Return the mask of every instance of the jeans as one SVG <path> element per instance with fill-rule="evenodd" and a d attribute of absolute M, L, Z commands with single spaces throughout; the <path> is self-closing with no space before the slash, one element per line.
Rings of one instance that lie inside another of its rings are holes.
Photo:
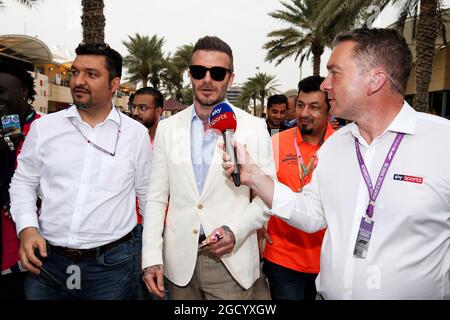
<path fill-rule="evenodd" d="M 263 270 L 268 279 L 272 300 L 315 300 L 316 296 L 315 280 L 318 274 L 305 273 L 299 272 L 276 264 L 264 259 Z"/>
<path fill-rule="evenodd" d="M 27 299 L 32 300 L 42 300 L 46 299 L 57 300 L 74 300 L 79 299 L 88 300 L 92 299 L 99 300 L 111 300 L 132 299 L 136 299 L 136 282 L 137 264 L 135 250 L 135 237 L 120 244 L 113 248 L 102 253 L 98 249 L 96 257 L 91 258 L 80 261 L 74 261 L 64 256 L 52 251 L 50 247 L 47 248 L 48 258 L 44 260 L 40 275 L 36 275 L 30 273 L 25 283 L 25 291 Z"/>
<path fill-rule="evenodd" d="M 142 240 L 143 226 L 142 224 L 138 224 L 135 230 L 136 241 L 135 244 L 136 245 L 137 265 L 138 266 L 136 276 L 137 298 L 137 300 L 153 300 L 154 296 L 149 292 L 144 281 L 143 282 L 141 273 L 142 265 Z"/>

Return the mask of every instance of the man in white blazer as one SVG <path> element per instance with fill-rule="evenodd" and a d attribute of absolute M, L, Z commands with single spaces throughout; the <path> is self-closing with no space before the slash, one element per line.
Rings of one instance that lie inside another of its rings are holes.
<path fill-rule="evenodd" d="M 224 176 L 221 166 L 222 158 L 219 145 L 224 139 L 209 128 L 208 118 L 214 106 L 226 100 L 226 89 L 232 85 L 234 77 L 232 52 L 230 46 L 218 38 L 207 36 L 198 40 L 194 47 L 189 73 L 194 93 L 194 105 L 160 123 L 155 137 L 153 166 L 148 195 L 149 201 L 145 211 L 143 242 L 143 260 L 144 280 L 152 293 L 162 298 L 165 294 L 163 275 L 169 280 L 169 299 L 251 299 L 253 282 L 259 277 L 260 263 L 256 231 L 266 222 L 267 218 L 263 211 L 263 204 L 259 198 L 251 199 L 251 190 L 246 186 L 237 187 Z M 274 168 L 271 145 L 265 122 L 233 106 L 237 121 L 237 127 L 234 138 L 245 146 L 255 160 L 269 174 L 274 175 Z M 224 238 L 199 250 L 199 243 L 207 236 L 218 233 Z"/>

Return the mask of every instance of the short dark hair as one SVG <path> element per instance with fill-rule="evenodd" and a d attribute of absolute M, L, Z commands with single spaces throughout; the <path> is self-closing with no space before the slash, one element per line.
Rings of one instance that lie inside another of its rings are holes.
<path fill-rule="evenodd" d="M 218 51 L 227 54 L 230 60 L 230 69 L 233 73 L 234 68 L 233 63 L 233 56 L 231 47 L 229 45 L 219 38 L 215 36 L 206 36 L 204 37 L 199 39 L 194 46 L 192 54 L 199 50 L 214 51 Z"/>
<path fill-rule="evenodd" d="M 93 42 L 89 43 L 82 43 L 77 47 L 75 51 L 77 55 L 98 55 L 106 57 L 106 67 L 109 73 L 109 80 L 112 81 L 116 77 L 121 78 L 122 72 L 122 56 L 115 50 L 111 48 L 108 44 L 100 42 Z"/>
<path fill-rule="evenodd" d="M 309 76 L 299 81 L 298 86 L 298 94 L 299 96 L 301 91 L 302 92 L 308 93 L 312 92 L 316 92 L 319 91 L 325 94 L 325 99 L 327 106 L 327 111 L 329 111 L 330 107 L 328 99 L 327 92 L 325 92 L 321 91 L 320 86 L 324 80 L 326 78 L 319 76 Z M 298 100 L 298 95 L 297 97 Z"/>
<path fill-rule="evenodd" d="M 388 74 L 392 89 L 403 95 L 405 94 L 407 83 L 412 66 L 412 55 L 404 37 L 394 29 L 372 28 L 361 28 L 348 32 L 343 32 L 337 35 L 333 42 L 333 47 L 345 41 L 353 41 L 356 43 L 355 50 L 355 57 L 358 59 L 361 72 L 364 72 L 376 66 L 382 66 Z"/>
<path fill-rule="evenodd" d="M 8 62 L 0 61 L 0 73 L 4 73 L 9 74 L 17 78 L 21 83 L 23 87 L 27 89 L 26 101 L 30 104 L 35 100 L 36 91 L 34 89 L 34 79 L 28 71 L 21 65 L 14 62 Z"/>
<path fill-rule="evenodd" d="M 162 94 L 158 89 L 151 87 L 144 87 L 139 89 L 134 93 L 134 97 L 133 98 L 139 95 L 144 95 L 144 94 L 152 96 L 155 103 L 155 107 L 160 107 L 162 108 L 164 103 L 164 99 Z"/>
<path fill-rule="evenodd" d="M 267 103 L 267 109 L 270 109 L 273 104 L 286 104 L 286 108 L 288 105 L 288 101 L 286 96 L 282 94 L 276 94 L 269 97 Z"/>
<path fill-rule="evenodd" d="M 301 90 L 302 91 L 306 93 L 318 91 L 321 91 L 320 86 L 323 81 L 326 78 L 319 76 L 309 76 L 299 81 L 298 86 L 297 85 L 299 94 Z"/>

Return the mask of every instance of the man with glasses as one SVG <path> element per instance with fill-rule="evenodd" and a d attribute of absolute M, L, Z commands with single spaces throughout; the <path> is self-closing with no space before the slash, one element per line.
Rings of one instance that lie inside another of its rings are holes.
<path fill-rule="evenodd" d="M 259 277 L 259 254 L 256 232 L 267 219 L 264 215 L 261 201 L 258 197 L 252 200 L 249 187 L 238 188 L 221 173 L 221 160 L 218 141 L 223 139 L 210 129 L 208 119 L 213 107 L 226 100 L 226 91 L 234 81 L 232 49 L 218 37 L 207 36 L 198 40 L 194 47 L 189 74 L 194 94 L 194 105 L 160 123 L 155 138 L 154 159 L 148 197 L 149 202 L 145 211 L 143 242 L 143 257 L 144 279 L 150 291 L 160 297 L 164 297 L 166 289 L 163 283 L 163 273 L 170 282 L 168 287 L 170 299 L 251 299 L 253 282 Z M 246 145 L 247 149 L 268 173 L 274 173 L 271 144 L 264 120 L 256 118 L 237 108 L 232 107 L 237 119 L 237 128 L 234 138 Z M 217 242 L 200 248 L 200 244 L 211 235 L 215 235 Z M 165 211 L 168 204 L 169 208 L 166 216 Z"/>
<path fill-rule="evenodd" d="M 152 155 L 149 136 L 144 126 L 119 112 L 112 103 L 113 93 L 119 88 L 122 65 L 122 58 L 119 53 L 103 43 L 79 44 L 76 50 L 77 57 L 72 64 L 70 86 L 74 104 L 67 109 L 46 116 L 34 121 L 23 147 L 10 188 L 11 211 L 20 239 L 20 256 L 23 267 L 31 272 L 24 287 L 28 299 L 129 299 L 135 297 L 137 265 L 135 250 L 134 234 L 137 221 L 135 213 L 135 200 L 137 195 L 141 209 L 145 207 Z M 35 202 L 38 195 L 43 200 L 39 216 L 35 212 Z"/>
<path fill-rule="evenodd" d="M 155 135 L 159 119 L 163 111 L 164 98 L 162 94 L 159 90 L 152 87 L 144 87 L 139 89 L 133 94 L 133 98 L 129 105 L 133 118 L 143 124 L 148 129 L 152 150 Z M 142 215 L 137 212 L 138 223 L 136 235 L 137 234 L 136 244 L 139 252 L 141 252 L 142 242 L 142 233 L 143 229 L 142 222 Z M 147 289 L 141 277 L 139 275 L 138 282 L 138 299 L 145 299 L 152 298 Z M 140 207 L 137 204 L 138 212 Z M 140 264 L 141 257 L 139 257 L 139 262 Z"/>
<path fill-rule="evenodd" d="M 159 119 L 163 111 L 164 98 L 162 94 L 159 90 L 152 87 L 145 87 L 137 90 L 134 95 L 133 101 L 130 105 L 130 110 L 131 108 L 133 118 L 143 124 L 148 130 L 150 137 L 151 142 L 153 146 L 153 143 Z"/>

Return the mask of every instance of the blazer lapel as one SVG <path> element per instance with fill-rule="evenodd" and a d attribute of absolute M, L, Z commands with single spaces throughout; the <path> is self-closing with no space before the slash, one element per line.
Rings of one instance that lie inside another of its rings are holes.
<path fill-rule="evenodd" d="M 192 163 L 191 150 L 191 136 L 192 114 L 192 106 L 185 112 L 186 116 L 182 119 L 182 123 L 180 124 L 180 128 L 188 128 L 181 136 L 180 142 L 180 146 L 183 151 L 182 155 L 182 159 L 175 159 L 175 161 L 182 161 L 188 165 L 182 166 L 182 168 L 185 168 L 184 173 L 186 174 L 191 186 L 194 190 L 195 194 L 199 197 L 198 189 L 197 186 L 193 167 Z"/>

